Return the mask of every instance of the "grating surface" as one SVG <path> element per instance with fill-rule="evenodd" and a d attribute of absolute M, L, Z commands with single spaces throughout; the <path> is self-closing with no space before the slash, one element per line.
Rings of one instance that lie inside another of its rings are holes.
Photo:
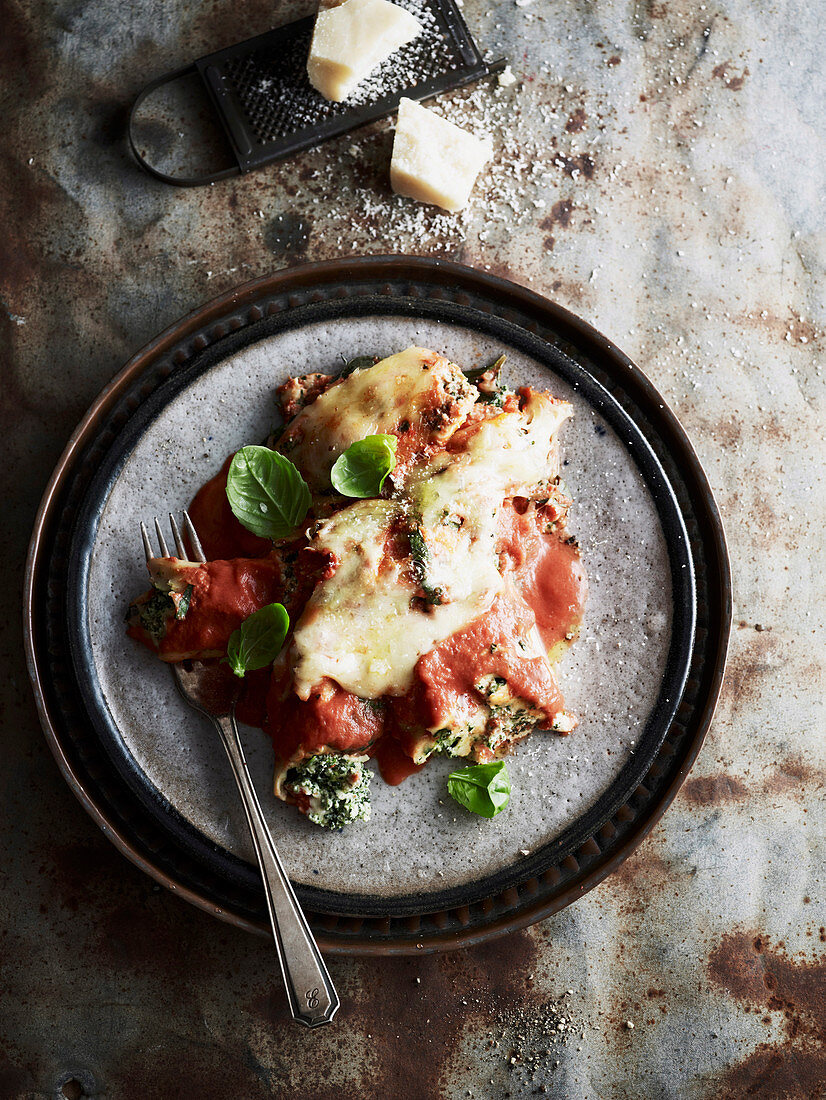
<path fill-rule="evenodd" d="M 420 35 L 383 62 L 342 104 L 327 101 L 310 85 L 305 68 L 315 22 L 311 16 L 201 59 L 196 63 L 232 143 L 242 171 L 300 150 L 394 111 L 402 95 L 420 99 L 478 78 L 487 70 L 452 0 L 400 0 L 400 5 L 416 16 L 424 27 Z"/>

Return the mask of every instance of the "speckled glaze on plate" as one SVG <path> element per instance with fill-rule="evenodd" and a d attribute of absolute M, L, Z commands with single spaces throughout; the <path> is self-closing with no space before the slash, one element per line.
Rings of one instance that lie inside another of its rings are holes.
<path fill-rule="evenodd" d="M 581 639 L 561 667 L 567 702 L 582 718 L 570 738 L 536 734 L 508 758 L 513 787 L 510 807 L 492 822 L 462 812 L 444 793 L 449 761 L 434 761 L 397 789 L 373 780 L 373 820 L 336 833 L 321 831 L 267 795 L 272 751 L 259 730 L 242 733 L 255 780 L 283 858 L 328 950 L 415 950 L 484 938 L 566 905 L 628 851 L 674 792 L 673 768 L 686 769 L 702 738 L 719 684 L 728 625 L 725 553 L 715 507 L 686 439 L 645 380 L 599 335 L 534 294 L 454 265 L 392 258 L 325 264 L 272 276 L 210 305 L 169 332 L 135 359 L 91 410 L 58 470 L 54 488 L 72 497 L 70 541 L 54 544 L 50 563 L 54 580 L 57 552 L 67 565 L 62 628 L 53 617 L 43 624 L 55 650 L 61 649 L 56 707 L 44 689 L 44 651 L 33 619 L 30 628 L 30 659 L 45 726 L 65 773 L 123 850 L 163 882 L 234 922 L 258 928 L 265 925 L 256 870 L 223 751 L 209 728 L 175 695 L 171 676 L 123 633 L 123 613 L 131 597 L 146 585 L 135 529 L 138 519 L 184 505 L 230 451 L 264 437 L 275 422 L 273 388 L 291 373 L 335 368 L 340 354 L 388 354 L 415 342 L 445 353 L 466 368 L 507 352 L 509 381 L 539 386 L 573 401 L 575 419 L 561 433 L 566 482 L 575 498 L 571 527 L 579 535 L 592 586 Z M 47 522 L 56 522 L 64 540 L 70 535 L 67 513 L 56 515 L 54 491 L 45 498 L 32 546 L 29 584 L 43 581 Z M 84 717 L 86 761 L 68 760 Z M 708 580 L 723 594 L 713 611 L 719 622 L 710 634 Z M 84 782 L 82 767 L 94 755 L 93 783 Z M 686 485 L 686 473 L 699 475 L 699 487 Z"/>

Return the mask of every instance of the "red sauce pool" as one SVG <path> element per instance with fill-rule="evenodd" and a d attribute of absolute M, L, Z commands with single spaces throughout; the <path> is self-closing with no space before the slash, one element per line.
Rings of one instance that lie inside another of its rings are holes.
<path fill-rule="evenodd" d="M 371 752 L 372 757 L 376 760 L 383 780 L 389 785 L 398 785 L 409 776 L 420 770 L 425 764 L 418 765 L 405 753 L 395 738 L 391 736 L 383 736 Z"/>
<path fill-rule="evenodd" d="M 524 598 L 534 613 L 538 630 L 546 648 L 550 650 L 569 635 L 577 632 L 582 619 L 588 590 L 586 575 L 576 543 L 561 541 L 554 532 L 545 533 L 538 528 L 543 519 L 531 510 L 522 515 L 509 506 L 502 510 L 500 521 L 501 552 L 508 557 L 515 574 L 515 582 Z"/>

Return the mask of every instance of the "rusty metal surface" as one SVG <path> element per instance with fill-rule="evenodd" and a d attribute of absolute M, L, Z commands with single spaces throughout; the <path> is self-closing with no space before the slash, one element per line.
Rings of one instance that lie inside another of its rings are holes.
<path fill-rule="evenodd" d="M 387 251 L 448 255 L 542 290 L 595 324 L 637 361 L 681 417 L 706 467 L 726 523 L 735 581 L 735 633 L 721 705 L 696 769 L 662 822 L 623 868 L 580 902 L 537 926 L 488 945 L 435 958 L 332 960 L 344 1004 L 334 1027 L 307 1035 L 287 1022 L 269 945 L 218 923 L 155 886 L 120 856 L 72 798 L 44 745 L 25 675 L 15 594 L 2 633 L 4 766 L 0 783 L 0 1097 L 130 1096 L 487 1097 L 545 1095 L 582 1100 L 820 1097 L 826 1094 L 826 894 L 824 890 L 823 493 L 822 479 L 826 136 L 820 76 L 826 31 L 815 5 L 746 3 L 464 2 L 467 21 L 483 46 L 509 55 L 518 84 L 451 96 L 453 117 L 481 120 L 494 131 L 498 156 L 466 218 L 437 218 L 391 200 L 385 182 L 390 133 L 383 124 L 256 175 L 202 191 L 172 192 L 133 169 L 122 137 L 126 106 L 148 76 L 267 27 L 273 6 L 260 3 L 30 4 L 6 0 L 2 13 L 0 332 L 5 520 L 0 535 L 12 592 L 18 592 L 28 533 L 48 474 L 84 409 L 132 351 L 177 317 L 235 283 L 302 259 Z M 307 5 L 281 5 L 279 19 L 307 13 Z"/>

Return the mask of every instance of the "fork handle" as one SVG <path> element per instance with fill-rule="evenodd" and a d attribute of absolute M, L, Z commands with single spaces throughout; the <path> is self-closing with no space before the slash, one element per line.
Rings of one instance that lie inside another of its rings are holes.
<path fill-rule="evenodd" d="M 211 716 L 221 735 L 242 799 L 263 879 L 268 910 L 292 1017 L 312 1029 L 330 1022 L 341 1004 L 326 967 L 280 860 L 249 775 L 248 767 L 240 740 L 234 714 L 223 716 Z"/>

